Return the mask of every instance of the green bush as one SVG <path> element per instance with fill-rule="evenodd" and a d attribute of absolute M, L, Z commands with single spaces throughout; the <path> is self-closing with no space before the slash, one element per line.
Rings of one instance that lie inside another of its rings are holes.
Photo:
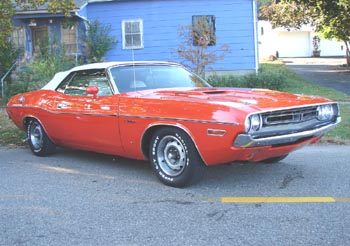
<path fill-rule="evenodd" d="M 65 49 L 63 45 L 52 44 L 49 48 L 45 54 L 41 53 L 30 63 L 27 66 L 19 68 L 11 77 L 7 84 L 5 101 L 12 96 L 21 93 L 29 91 L 37 90 L 44 86 L 57 72 L 67 70 L 71 68 L 75 65 L 73 60 L 65 55 Z"/>
<path fill-rule="evenodd" d="M 88 23 L 88 31 L 83 38 L 83 40 L 86 46 L 86 51 L 85 49 L 86 57 L 88 62 L 99 62 L 103 61 L 103 59 L 106 53 L 115 46 L 118 42 L 114 36 L 109 36 L 112 29 L 112 25 L 105 25 L 97 20 L 96 20 Z"/>
<path fill-rule="evenodd" d="M 240 87 L 236 85 L 239 84 L 239 78 L 232 75 L 225 75 L 221 76 L 217 75 L 212 75 L 207 78 L 207 82 L 213 86 L 216 87 Z"/>
<path fill-rule="evenodd" d="M 72 60 L 72 57 L 67 56 L 65 45 L 60 42 L 56 37 L 52 37 L 50 42 L 40 43 L 38 52 L 31 62 L 25 67 L 18 68 L 6 82 L 5 98 L 5 102 L 13 95 L 29 91 L 37 90 L 41 88 L 58 72 L 67 70 L 75 66 L 84 63 L 79 60 L 79 64 L 75 64 L 76 61 Z M 111 30 L 111 25 L 104 25 L 97 21 L 89 23 L 89 32 L 84 38 L 85 44 L 87 49 L 85 55 L 87 62 L 93 62 L 102 61 L 104 56 L 117 42 L 116 38 L 112 36 L 108 36 Z"/>
<path fill-rule="evenodd" d="M 284 69 L 270 69 L 269 64 L 262 64 L 259 69 L 258 74 L 253 73 L 246 75 L 242 76 L 226 75 L 221 76 L 215 75 L 209 76 L 208 81 L 212 86 L 217 87 L 232 87 L 261 88 L 275 90 L 283 90 L 286 86 L 285 81 L 288 75 Z"/>

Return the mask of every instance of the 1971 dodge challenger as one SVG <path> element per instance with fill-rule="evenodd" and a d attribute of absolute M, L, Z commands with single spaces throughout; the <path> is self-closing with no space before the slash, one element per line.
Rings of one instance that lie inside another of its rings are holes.
<path fill-rule="evenodd" d="M 297 95 L 263 89 L 212 88 L 208 83 L 178 64 L 165 62 L 108 62 L 84 65 L 59 73 L 42 89 L 13 96 L 8 103 L 6 108 L 9 116 L 17 126 L 27 132 L 30 149 L 35 155 L 45 156 L 53 153 L 56 145 L 143 160 L 149 160 L 158 178 L 168 186 L 183 187 L 199 180 L 206 166 L 214 165 L 236 161 L 275 162 L 282 160 L 292 151 L 305 145 L 315 143 L 328 131 L 336 126 L 340 121 L 338 103 L 316 96 Z"/>

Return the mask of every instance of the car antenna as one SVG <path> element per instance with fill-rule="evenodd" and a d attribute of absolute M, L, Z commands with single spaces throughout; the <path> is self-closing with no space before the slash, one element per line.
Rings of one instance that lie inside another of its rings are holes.
<path fill-rule="evenodd" d="M 132 58 L 133 74 L 133 81 L 132 81 L 134 89 L 134 92 L 136 92 L 136 78 L 135 63 L 135 58 L 134 49 L 133 45 L 131 49 L 132 53 Z M 132 41 L 131 39 L 132 45 L 134 44 L 133 41 L 133 37 L 131 37 Z"/>

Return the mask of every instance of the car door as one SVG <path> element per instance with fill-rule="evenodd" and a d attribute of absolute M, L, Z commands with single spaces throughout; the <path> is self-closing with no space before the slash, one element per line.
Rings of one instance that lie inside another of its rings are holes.
<path fill-rule="evenodd" d="M 59 142 L 64 145 L 77 148 L 112 154 L 120 154 L 121 148 L 118 124 L 118 107 L 119 95 L 114 95 L 112 87 L 104 69 L 91 69 L 87 70 L 73 72 L 64 79 L 57 89 L 57 95 L 55 99 L 54 105 L 56 113 L 55 123 L 54 124 L 57 130 Z M 98 87 L 99 91 L 96 97 L 86 93 L 87 86 L 94 86 Z"/>

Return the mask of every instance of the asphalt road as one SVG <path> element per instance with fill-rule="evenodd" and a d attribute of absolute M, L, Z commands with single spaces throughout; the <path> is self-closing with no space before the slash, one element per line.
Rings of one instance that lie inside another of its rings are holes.
<path fill-rule="evenodd" d="M 349 96 L 350 94 L 350 68 L 343 65 L 347 62 L 344 58 L 320 57 L 322 58 L 282 58 L 281 60 L 293 71 L 303 78 L 322 86 L 329 87 L 344 93 Z"/>
<path fill-rule="evenodd" d="M 233 164 L 208 168 L 204 179 L 198 184 L 185 189 L 178 189 L 165 186 L 159 183 L 147 162 L 136 161 L 91 153 L 61 149 L 54 156 L 42 158 L 33 156 L 28 149 L 0 147 L 0 245 L 33 245 L 37 246 L 72 245 L 134 246 L 211 245 L 318 245 L 350 245 L 350 184 L 349 180 L 350 168 L 350 145 L 316 145 L 301 149 L 293 153 L 280 163 L 272 165 L 262 164 Z M 223 203 L 224 197 L 229 201 L 241 197 L 254 197 L 267 199 L 266 202 L 238 203 Z M 268 197 L 279 197 L 283 200 L 276 203 L 269 203 Z M 288 203 L 288 198 L 297 198 L 296 202 Z M 318 202 L 312 202 L 311 198 L 319 198 Z"/>

